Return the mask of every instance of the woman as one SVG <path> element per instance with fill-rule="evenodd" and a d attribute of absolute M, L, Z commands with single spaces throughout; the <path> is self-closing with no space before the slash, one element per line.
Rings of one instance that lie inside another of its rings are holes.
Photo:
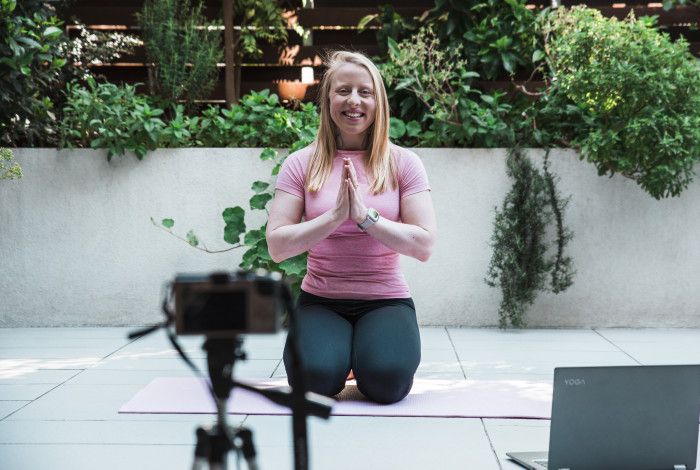
<path fill-rule="evenodd" d="M 331 397 L 342 390 L 349 373 L 355 377 L 359 390 L 369 399 L 382 403 L 395 403 L 409 394 L 420 359 L 420 340 L 414 304 L 399 265 L 399 253 L 424 261 L 430 257 L 436 236 L 436 224 L 427 177 L 421 162 L 416 154 L 389 143 L 389 108 L 385 89 L 377 67 L 363 54 L 342 51 L 332 54 L 319 91 L 320 127 L 314 144 L 288 156 L 279 174 L 267 226 L 267 239 L 270 256 L 277 262 L 308 251 L 307 273 L 303 280 L 297 311 L 298 342 L 308 389 Z M 288 376 L 292 375 L 289 337 L 283 353 Z"/>

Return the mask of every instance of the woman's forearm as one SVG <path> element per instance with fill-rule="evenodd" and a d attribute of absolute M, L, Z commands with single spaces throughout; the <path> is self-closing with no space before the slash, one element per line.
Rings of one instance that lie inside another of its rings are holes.
<path fill-rule="evenodd" d="M 368 227 L 365 231 L 370 235 L 389 248 L 401 254 L 415 258 L 421 261 L 427 261 L 432 253 L 432 251 L 435 241 L 435 233 L 425 229 L 417 225 L 395 222 L 381 217 L 378 222 Z"/>
<path fill-rule="evenodd" d="M 278 263 L 284 260 L 305 252 L 330 235 L 343 222 L 332 209 L 323 214 L 313 219 L 299 223 L 281 226 L 267 233 L 267 240 L 269 253 L 273 260 Z"/>

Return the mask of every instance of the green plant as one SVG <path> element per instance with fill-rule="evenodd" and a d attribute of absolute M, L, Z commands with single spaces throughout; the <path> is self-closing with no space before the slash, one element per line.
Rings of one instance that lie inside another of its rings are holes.
<path fill-rule="evenodd" d="M 228 114 L 220 115 L 210 107 L 199 122 L 202 127 L 220 129 L 225 127 L 225 132 L 215 134 L 221 139 L 226 139 L 230 130 L 243 129 L 242 138 L 249 143 L 256 145 L 262 143 L 279 147 L 288 147 L 291 153 L 310 144 L 314 140 L 318 126 L 318 115 L 313 104 L 303 105 L 300 111 L 294 111 L 278 106 L 278 97 L 267 90 L 244 97 L 239 106 L 233 106 Z M 171 218 L 162 219 L 160 225 L 151 219 L 154 224 L 196 248 L 209 253 L 219 253 L 245 247 L 246 249 L 239 267 L 247 270 L 260 268 L 281 273 L 289 280 L 295 293 L 299 292 L 302 279 L 306 272 L 306 252 L 277 264 L 270 257 L 265 236 L 266 224 L 258 228 L 247 230 L 245 222 L 245 209 L 239 206 L 226 208 L 222 213 L 224 228 L 223 238 L 225 242 L 232 246 L 218 250 L 210 250 L 193 230 L 189 230 L 184 237 L 176 235 L 172 230 L 176 222 Z M 274 163 L 269 181 L 254 181 L 250 187 L 254 194 L 249 201 L 249 210 L 263 210 L 267 212 L 267 205 L 274 195 L 274 187 L 272 183 L 279 171 L 288 152 L 281 153 L 267 146 L 261 153 L 259 158 L 263 161 L 270 161 Z M 259 133 L 254 137 L 254 129 L 266 129 L 267 133 Z M 227 123 L 227 118 L 236 124 Z"/>
<path fill-rule="evenodd" d="M 422 27 L 415 36 L 398 43 L 389 38 L 390 61 L 381 67 L 384 78 L 394 90 L 408 89 L 423 105 L 425 109 L 423 123 L 416 123 L 426 130 L 419 134 L 414 132 L 420 144 L 431 146 L 478 146 L 491 147 L 513 142 L 513 135 L 503 118 L 509 112 L 510 106 L 502 101 L 503 93 L 486 94 L 469 86 L 472 80 L 479 76 L 476 72 L 469 70 L 467 62 L 461 58 L 461 47 L 443 48 L 431 27 Z M 408 125 L 416 127 L 410 120 Z"/>
<path fill-rule="evenodd" d="M 424 23 L 436 25 L 439 39 L 449 47 L 463 46 L 464 56 L 478 73 L 486 79 L 496 79 L 504 73 L 511 75 L 520 67 L 529 69 L 535 52 L 537 43 L 536 24 L 536 14 L 526 8 L 526 0 L 484 0 L 480 1 L 436 0 L 435 6 L 424 19 Z"/>
<path fill-rule="evenodd" d="M 262 268 L 269 272 L 280 272 L 290 283 L 294 293 L 299 294 L 301 282 L 306 272 L 306 252 L 278 263 L 274 262 L 270 256 L 266 240 L 266 223 L 259 228 L 247 230 L 245 222 L 245 209 L 239 206 L 226 208 L 221 214 L 224 222 L 223 240 L 232 246 L 217 250 L 210 250 L 191 228 L 184 237 L 178 235 L 173 232 L 175 221 L 171 218 L 162 219 L 160 225 L 151 217 L 151 222 L 155 225 L 195 248 L 208 253 L 221 253 L 240 248 L 247 248 L 239 265 L 241 269 L 250 270 Z M 249 210 L 267 210 L 267 205 L 274 195 L 274 185 L 270 182 L 256 181 L 250 186 L 254 194 L 249 201 Z M 277 175 L 288 153 L 281 154 L 272 148 L 265 148 L 260 155 L 260 159 L 264 161 L 272 161 L 274 165 L 271 174 L 271 181 Z M 310 143 L 310 140 L 299 140 L 289 151 L 294 151 Z"/>
<path fill-rule="evenodd" d="M 197 0 L 193 3 L 189 0 L 146 0 L 139 18 L 147 59 L 152 65 L 149 69 L 149 84 L 152 93 L 162 100 L 165 107 L 173 106 L 179 100 L 183 100 L 189 105 L 196 99 L 207 97 L 215 84 L 218 72 L 217 65 L 222 59 L 221 35 L 218 27 L 206 21 L 202 13 L 202 2 Z"/>
<path fill-rule="evenodd" d="M 563 224 L 563 214 L 569 199 L 562 200 L 556 187 L 555 177 L 549 172 L 548 160 L 549 150 L 545 156 L 543 173 L 538 172 L 521 149 L 510 149 L 507 159 L 507 174 L 513 181 L 513 186 L 506 196 L 501 209 L 496 211 L 492 241 L 493 253 L 485 282 L 492 287 L 501 287 L 502 299 L 499 309 L 499 324 L 504 329 L 509 323 L 514 327 L 526 327 L 525 314 L 528 306 L 532 305 L 538 291 L 550 290 L 555 293 L 562 292 L 573 283 L 573 268 L 571 258 L 564 255 L 564 248 L 574 235 Z M 547 228 L 553 220 L 556 226 L 556 247 L 553 251 L 547 238 Z"/>
<path fill-rule="evenodd" d="M 0 148 L 0 180 L 9 179 L 17 179 L 23 176 L 22 170 L 19 164 L 13 161 L 14 156 L 11 150 L 7 148 Z"/>
<path fill-rule="evenodd" d="M 241 98 L 239 103 L 228 108 L 210 107 L 203 111 L 196 140 L 204 146 L 257 147 L 290 147 L 300 140 L 311 141 L 318 127 L 318 113 L 313 103 L 304 104 L 296 111 L 282 107 L 278 96 L 266 89 L 259 92 L 253 92 Z"/>
<path fill-rule="evenodd" d="M 583 7 L 559 8 L 545 24 L 546 49 L 553 76 L 551 91 L 567 98 L 570 105 L 580 109 L 582 126 L 572 138 L 572 145 L 580 147 L 582 157 L 596 165 L 599 174 L 620 174 L 635 181 L 654 198 L 678 196 L 693 179 L 693 166 L 700 157 L 700 63 L 689 54 L 687 42 L 682 39 L 672 42 L 667 34 L 656 31 L 652 17 L 636 20 L 632 14 L 624 21 L 604 17 L 596 10 Z"/>
<path fill-rule="evenodd" d="M 0 143 L 15 145 L 25 144 L 34 145 L 40 142 L 51 142 L 54 137 L 54 125 L 56 120 L 53 110 L 54 106 L 53 89 L 59 81 L 62 69 L 66 62 L 60 53 L 60 46 L 64 40 L 62 23 L 54 14 L 54 10 L 48 3 L 37 0 L 0 0 Z"/>
<path fill-rule="evenodd" d="M 60 147 L 70 147 L 78 146 L 108 149 L 108 159 L 115 155 L 121 155 L 128 151 L 133 151 L 140 160 L 148 151 L 159 147 L 165 125 L 159 116 L 163 115 L 163 110 L 153 106 L 148 97 L 137 93 L 134 85 L 119 86 L 109 83 L 97 83 L 93 77 L 87 77 L 87 88 L 75 82 L 69 83 L 67 87 L 67 103 L 63 110 L 64 117 L 60 125 Z"/>

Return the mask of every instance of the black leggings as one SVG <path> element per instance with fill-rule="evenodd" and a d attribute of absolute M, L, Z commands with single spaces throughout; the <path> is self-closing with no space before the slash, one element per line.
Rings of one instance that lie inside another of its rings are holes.
<path fill-rule="evenodd" d="M 332 299 L 316 296 L 302 291 L 297 304 L 296 320 L 301 357 L 305 375 L 307 389 L 326 396 L 337 395 L 344 387 L 348 373 L 352 368 L 359 390 L 368 398 L 379 403 L 392 403 L 402 400 L 409 392 L 413 382 L 413 377 L 420 361 L 420 339 L 414 304 L 411 298 L 370 300 Z M 283 357 L 288 378 L 293 374 L 289 339 L 288 335 Z"/>

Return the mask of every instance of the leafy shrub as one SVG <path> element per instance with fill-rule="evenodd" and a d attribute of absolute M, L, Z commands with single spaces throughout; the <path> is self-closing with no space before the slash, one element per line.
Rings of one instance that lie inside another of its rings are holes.
<path fill-rule="evenodd" d="M 85 87 L 76 82 L 69 83 L 67 89 L 68 100 L 63 110 L 64 116 L 60 126 L 60 146 L 65 147 L 108 148 L 108 158 L 132 150 L 140 160 L 149 151 L 161 147 L 185 147 L 194 146 L 217 147 L 263 147 L 296 148 L 300 142 L 312 142 L 318 127 L 318 112 L 312 103 L 303 104 L 298 111 L 281 107 L 278 96 L 265 90 L 244 96 L 239 104 L 228 108 L 210 106 L 198 116 L 188 116 L 183 105 L 176 105 L 172 110 L 170 120 L 162 120 L 164 110 L 157 107 L 148 96 L 137 93 L 134 85 L 119 86 L 109 83 L 98 83 L 93 77 L 88 77 Z"/>
<path fill-rule="evenodd" d="M 417 123 L 427 130 L 415 136 L 420 144 L 430 146 L 472 146 L 493 147 L 513 141 L 513 135 L 503 118 L 511 107 L 501 101 L 503 93 L 486 94 L 471 87 L 470 83 L 479 74 L 469 70 L 467 62 L 461 58 L 461 47 L 443 48 L 431 27 L 422 27 L 415 36 L 398 43 L 389 39 L 390 61 L 381 67 L 383 75 L 389 86 L 396 90 L 408 89 L 425 107 L 424 123 Z M 409 121 L 408 126 L 417 126 Z"/>
<path fill-rule="evenodd" d="M 237 105 L 226 108 L 211 106 L 203 111 L 198 132 L 195 137 L 196 141 L 206 147 L 292 147 L 296 142 L 312 140 L 318 127 L 318 113 L 313 103 L 303 104 L 298 112 L 282 107 L 277 95 L 266 89 L 259 92 L 254 91 L 242 98 Z"/>
<path fill-rule="evenodd" d="M 87 88 L 75 82 L 68 84 L 67 91 L 67 103 L 63 110 L 64 117 L 60 125 L 60 144 L 63 148 L 76 146 L 108 149 L 108 159 L 115 155 L 121 155 L 128 151 L 133 151 L 140 160 L 149 151 L 158 148 L 165 125 L 159 116 L 163 114 L 163 110 L 153 106 L 149 98 L 136 92 L 136 87 L 132 85 L 119 86 L 109 83 L 97 83 L 93 77 L 87 77 Z"/>
<path fill-rule="evenodd" d="M 486 79 L 495 79 L 506 73 L 512 76 L 520 66 L 529 70 L 537 46 L 536 16 L 531 10 L 527 9 L 525 0 L 487 0 L 466 2 L 458 0 L 436 0 L 435 6 L 424 20 L 425 24 L 432 24 L 436 26 L 439 39 L 448 47 L 453 48 L 463 46 L 463 56 L 470 64 L 473 69 Z"/>
<path fill-rule="evenodd" d="M 30 145 L 46 141 L 50 142 L 55 137 L 53 128 L 55 123 L 53 90 L 60 78 L 62 68 L 67 61 L 60 55 L 60 46 L 64 40 L 61 21 L 54 16 L 54 11 L 47 3 L 37 0 L 29 0 L 18 2 L 14 0 L 0 0 L 0 143 L 18 145 L 26 143 Z"/>
<path fill-rule="evenodd" d="M 13 154 L 11 150 L 7 148 L 0 148 L 0 180 L 7 179 L 17 179 L 23 176 L 22 170 L 19 164 L 13 161 Z"/>
<path fill-rule="evenodd" d="M 193 100 L 206 97 L 216 83 L 218 74 L 217 63 L 222 60 L 221 34 L 218 28 L 201 28 L 201 26 L 212 26 L 203 17 L 201 0 L 195 0 L 194 4 L 189 0 L 146 0 L 139 18 L 147 59 L 153 66 L 149 70 L 149 84 L 152 93 L 161 98 L 165 106 L 173 105 L 181 98 L 191 104 Z"/>
<path fill-rule="evenodd" d="M 580 146 L 583 158 L 595 164 L 600 175 L 618 173 L 634 180 L 655 199 L 678 195 L 692 181 L 694 164 L 700 157 L 700 63 L 689 54 L 687 41 L 680 39 L 673 43 L 667 34 L 658 32 L 649 18 L 637 20 L 631 15 L 624 21 L 604 18 L 597 10 L 580 7 L 556 10 L 544 33 L 551 38 L 546 46 L 555 79 L 551 91 L 562 94 L 581 110 L 582 127 L 573 138 L 572 144 Z"/>
<path fill-rule="evenodd" d="M 561 200 L 554 177 L 548 170 L 548 152 L 545 158 L 543 173 L 539 172 L 520 149 L 510 149 L 507 159 L 507 174 L 513 181 L 512 188 L 506 196 L 500 211 L 496 209 L 492 246 L 494 250 L 485 281 L 490 287 L 500 287 L 503 295 L 499 310 L 499 322 L 502 329 L 510 324 L 515 327 L 526 327 L 525 315 L 527 308 L 534 302 L 538 290 L 558 293 L 568 288 L 573 282 L 572 259 L 564 255 L 564 248 L 573 235 L 563 224 L 563 212 L 569 200 Z M 552 248 L 547 238 L 547 228 L 553 220 L 556 224 L 556 249 Z"/>

